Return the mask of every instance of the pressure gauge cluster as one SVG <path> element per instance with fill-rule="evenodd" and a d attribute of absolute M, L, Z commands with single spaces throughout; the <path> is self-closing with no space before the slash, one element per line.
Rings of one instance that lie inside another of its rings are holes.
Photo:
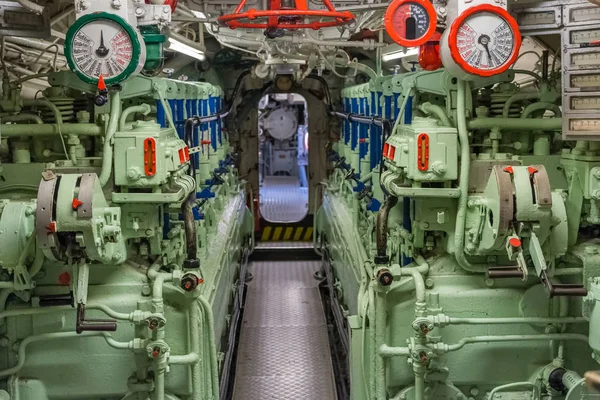
<path fill-rule="evenodd" d="M 423 44 L 429 40 L 435 32 L 437 23 L 437 15 L 434 7 L 429 0 L 394 0 L 388 7 L 385 14 L 384 21 L 387 33 L 395 42 L 405 47 L 417 47 Z"/>
<path fill-rule="evenodd" d="M 70 68 L 85 82 L 96 84 L 101 74 L 107 85 L 120 83 L 132 75 L 141 71 L 146 59 L 145 47 L 140 33 L 119 16 L 112 14 L 101 12 L 86 15 L 78 19 L 69 29 L 65 43 L 65 53 Z"/>
<path fill-rule="evenodd" d="M 521 44 L 521 37 L 517 23 L 513 17 L 504 9 L 493 5 L 483 4 L 468 9 L 456 18 L 442 39 L 442 59 L 444 66 L 453 72 L 457 70 L 456 65 L 464 73 L 478 76 L 487 77 L 499 74 L 506 71 L 517 59 Z"/>

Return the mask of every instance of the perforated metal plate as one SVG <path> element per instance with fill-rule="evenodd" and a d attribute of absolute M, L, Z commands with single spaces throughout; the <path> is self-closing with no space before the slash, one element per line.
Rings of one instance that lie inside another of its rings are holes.
<path fill-rule="evenodd" d="M 283 177 L 269 176 L 264 179 L 260 192 L 260 212 L 265 219 L 271 222 L 296 222 L 301 220 L 306 216 L 308 209 L 308 188 L 299 186 L 298 177 Z"/>
<path fill-rule="evenodd" d="M 313 276 L 320 266 L 320 261 L 256 262 L 251 264 L 250 271 L 255 278 L 249 283 L 247 301 L 240 339 L 234 396 L 234 400 L 265 400 L 269 399 L 288 400 L 300 399 L 305 400 L 335 400 L 336 398 L 326 323 L 316 281 Z"/>

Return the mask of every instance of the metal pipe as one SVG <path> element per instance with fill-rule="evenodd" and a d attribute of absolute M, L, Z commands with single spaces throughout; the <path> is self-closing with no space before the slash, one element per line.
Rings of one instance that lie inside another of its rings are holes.
<path fill-rule="evenodd" d="M 61 20 L 75 12 L 75 8 L 72 4 L 50 18 L 50 24 L 53 25 L 61 21 Z"/>
<path fill-rule="evenodd" d="M 420 105 L 419 109 L 426 114 L 431 115 L 435 115 L 439 119 L 443 126 L 451 127 L 453 126 L 448 117 L 446 113 L 440 106 L 436 105 L 427 102 Z"/>
<path fill-rule="evenodd" d="M 199 303 L 202 306 L 203 310 L 204 317 L 206 321 L 206 326 L 208 337 L 209 344 L 210 348 L 209 353 L 210 359 L 212 388 L 215 395 L 219 393 L 219 377 L 217 361 L 216 343 L 214 329 L 214 319 L 212 309 L 206 299 L 202 295 L 198 297 Z"/>
<path fill-rule="evenodd" d="M 454 242 L 454 248 L 456 260 L 462 268 L 470 272 L 487 272 L 488 268 L 486 264 L 474 265 L 467 260 L 464 251 L 465 229 L 468 199 L 468 186 L 470 171 L 470 150 L 466 119 L 466 97 L 469 92 L 469 87 L 467 82 L 463 80 L 459 80 L 458 84 L 457 105 L 458 134 L 461 151 L 460 183 L 460 194 L 456 222 Z"/>
<path fill-rule="evenodd" d="M 41 15 L 44 13 L 45 7 L 35 3 L 29 0 L 17 0 L 18 3 L 25 8 L 36 13 Z"/>
<path fill-rule="evenodd" d="M 502 130 L 523 130 L 530 131 L 534 130 L 541 131 L 562 131 L 562 119 L 558 118 L 531 119 L 507 118 L 479 118 L 468 121 L 467 126 L 469 130 L 487 129 L 498 128 Z"/>
<path fill-rule="evenodd" d="M 434 350 L 442 353 L 460 350 L 466 345 L 476 343 L 507 342 L 530 341 L 542 341 L 565 340 L 588 342 L 588 337 L 582 334 L 566 333 L 557 333 L 555 334 L 512 335 L 482 336 L 467 337 L 460 340 L 455 344 L 449 345 L 442 343 L 434 343 L 430 345 Z M 385 358 L 396 357 L 407 357 L 411 355 L 411 351 L 409 347 L 392 347 L 385 344 L 379 347 L 378 354 Z"/>
<path fill-rule="evenodd" d="M 12 122 L 17 122 L 32 121 L 37 124 L 43 124 L 42 120 L 38 115 L 25 113 L 20 113 L 22 114 L 13 115 L 2 117 L 0 117 L 0 121 L 1 123 Z"/>
<path fill-rule="evenodd" d="M 453 317 L 439 317 L 443 320 L 442 324 L 457 325 L 480 325 L 503 324 L 572 324 L 587 323 L 588 321 L 583 317 L 554 317 L 556 318 L 548 317 L 519 317 L 497 318 L 459 318 Z"/>
<path fill-rule="evenodd" d="M 524 93 L 518 93 L 510 97 L 506 102 L 503 109 L 503 118 L 508 118 L 510 112 L 510 108 L 512 104 L 518 101 L 538 99 L 542 96 L 539 92 L 526 92 Z"/>
<path fill-rule="evenodd" d="M 124 132 L 126 122 L 128 117 L 133 113 L 141 113 L 147 116 L 151 112 L 151 108 L 149 104 L 144 103 L 139 105 L 129 107 L 123 111 L 120 117 L 119 124 L 119 130 Z"/>
<path fill-rule="evenodd" d="M 387 255 L 387 245 L 388 233 L 387 235 L 389 212 L 398 202 L 398 197 L 392 196 L 388 196 L 385 200 L 377 215 L 376 232 L 376 243 L 377 251 L 375 259 L 375 264 L 388 264 L 389 258 Z"/>
<path fill-rule="evenodd" d="M 13 375 L 19 372 L 23 367 L 26 361 L 26 350 L 29 345 L 36 342 L 42 341 L 64 339 L 80 338 L 85 337 L 100 336 L 104 337 L 108 344 L 115 348 L 122 349 L 128 349 L 132 347 L 130 343 L 123 343 L 108 339 L 112 339 L 109 333 L 105 332 L 91 331 L 85 331 L 79 334 L 73 330 L 72 332 L 61 332 L 47 333 L 29 336 L 20 341 L 18 349 L 18 361 L 16 365 L 10 368 L 0 371 L 0 377 L 5 377 Z"/>
<path fill-rule="evenodd" d="M 191 365 L 196 363 L 200 360 L 199 355 L 198 353 L 193 352 L 183 355 L 170 355 L 168 360 L 170 365 Z"/>
<path fill-rule="evenodd" d="M 535 391 L 535 384 L 531 382 L 525 381 L 523 382 L 519 382 L 511 383 L 499 386 L 494 388 L 489 394 L 487 398 L 490 400 L 493 400 L 496 393 L 504 390 L 507 389 L 526 386 L 531 386 Z"/>
<path fill-rule="evenodd" d="M 49 136 L 55 136 L 59 134 L 59 130 L 63 135 L 88 136 L 102 136 L 103 130 L 100 126 L 93 124 L 66 123 L 59 126 L 58 124 L 46 124 L 40 125 L 26 124 L 0 125 L 0 133 L 3 138 L 10 137 L 19 137 L 28 136 L 32 137 Z"/>
<path fill-rule="evenodd" d="M 567 340 L 588 342 L 588 337 L 582 334 L 566 333 L 558 333 L 556 334 L 518 335 L 492 336 L 477 336 L 464 338 L 460 340 L 456 344 L 448 345 L 441 343 L 434 344 L 435 348 L 438 348 L 447 352 L 461 350 L 466 344 L 481 343 L 501 342 L 520 341 L 535 341 L 558 340 Z"/>
<path fill-rule="evenodd" d="M 437 188 L 433 189 L 399 185 L 396 182 L 391 181 L 384 183 L 384 184 L 390 195 L 399 197 L 418 198 L 458 198 L 461 196 L 461 192 L 459 188 Z M 393 174 L 388 172 L 384 172 L 381 180 L 385 182 L 385 174 Z"/>
<path fill-rule="evenodd" d="M 525 119 L 529 117 L 533 113 L 537 111 L 545 110 L 550 109 L 554 114 L 558 118 L 562 117 L 562 112 L 558 105 L 548 102 L 537 102 L 527 106 L 521 115 L 521 119 Z"/>
<path fill-rule="evenodd" d="M 201 321 L 201 315 L 198 306 L 194 300 L 190 304 L 189 318 L 188 325 L 190 328 L 191 345 L 190 346 L 192 353 L 200 354 L 201 333 L 199 325 Z M 203 394 L 202 379 L 202 369 L 200 363 L 200 359 L 199 359 L 191 365 L 192 371 L 192 400 L 201 399 Z"/>
<path fill-rule="evenodd" d="M 121 108 L 120 92 L 115 91 L 111 93 L 110 100 L 111 104 L 110 113 L 110 118 L 104 139 L 103 155 L 101 172 L 99 178 L 100 185 L 104 187 L 108 182 L 112 173 L 113 155 L 113 138 L 118 128 L 119 116 Z"/>
<path fill-rule="evenodd" d="M 17 44 L 23 46 L 27 46 L 42 51 L 52 44 L 52 43 L 44 40 L 31 38 L 27 38 L 11 36 L 6 36 L 6 41 Z M 63 46 L 59 46 L 58 54 L 64 55 L 64 50 Z"/>

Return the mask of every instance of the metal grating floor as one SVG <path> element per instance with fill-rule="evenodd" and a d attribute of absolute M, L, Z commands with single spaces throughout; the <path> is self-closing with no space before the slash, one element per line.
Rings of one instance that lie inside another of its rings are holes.
<path fill-rule="evenodd" d="M 313 276 L 320 266 L 320 261 L 288 261 L 284 262 L 253 262 L 249 268 L 254 278 L 248 285 L 247 299 L 239 344 L 234 400 L 336 400 L 327 328 L 316 280 Z"/>
<path fill-rule="evenodd" d="M 300 221 L 306 216 L 308 209 L 308 188 L 299 186 L 298 177 L 276 176 L 269 176 L 264 178 L 260 191 L 260 211 L 262 216 L 268 221 L 277 223 L 296 222 Z"/>

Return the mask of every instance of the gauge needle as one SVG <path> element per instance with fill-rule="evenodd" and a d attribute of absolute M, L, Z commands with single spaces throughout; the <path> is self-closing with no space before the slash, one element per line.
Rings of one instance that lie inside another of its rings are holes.
<path fill-rule="evenodd" d="M 95 52 L 98 57 L 105 57 L 108 53 L 109 52 L 108 48 L 105 47 L 104 42 L 103 32 L 101 29 L 101 33 L 100 44 L 98 48 L 97 48 Z"/>
<path fill-rule="evenodd" d="M 482 35 L 479 39 L 479 43 L 484 47 L 488 56 L 489 63 L 490 62 L 492 62 L 492 58 L 491 53 L 489 49 L 489 45 L 490 39 L 487 35 Z"/>

